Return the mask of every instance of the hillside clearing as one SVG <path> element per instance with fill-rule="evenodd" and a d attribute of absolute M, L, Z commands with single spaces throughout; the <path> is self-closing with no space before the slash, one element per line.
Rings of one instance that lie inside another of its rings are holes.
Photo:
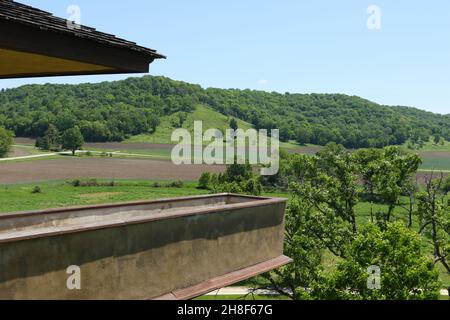
<path fill-rule="evenodd" d="M 230 123 L 231 117 L 222 114 L 209 107 L 202 105 L 197 105 L 195 111 L 187 114 L 187 117 L 182 126 L 182 128 L 186 129 L 192 134 L 194 130 L 194 121 L 202 121 L 204 130 L 213 129 L 217 129 L 225 133 L 225 130 L 230 129 Z M 173 131 L 179 128 L 176 124 L 178 121 L 179 113 L 176 113 L 169 116 L 165 116 L 160 119 L 160 124 L 157 128 L 155 133 L 151 134 L 134 136 L 124 142 L 127 144 L 132 143 L 174 144 L 172 143 L 171 138 Z M 252 128 L 252 125 L 236 118 L 239 128 L 246 130 Z"/>

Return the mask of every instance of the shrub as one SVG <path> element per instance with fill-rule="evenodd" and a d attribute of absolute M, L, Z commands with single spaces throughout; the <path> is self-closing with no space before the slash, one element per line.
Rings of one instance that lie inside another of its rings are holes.
<path fill-rule="evenodd" d="M 172 182 L 167 185 L 167 187 L 172 188 L 183 188 L 184 184 L 182 181 L 174 181 L 176 182 Z"/>
<path fill-rule="evenodd" d="M 236 194 L 240 194 L 244 193 L 244 191 L 239 183 L 235 182 L 232 182 L 225 185 L 224 184 L 224 188 L 222 192 L 226 192 Z"/>
<path fill-rule="evenodd" d="M 99 186 L 99 185 L 96 179 L 91 179 L 85 182 L 82 182 L 81 186 L 88 187 L 92 187 Z"/>
<path fill-rule="evenodd" d="M 208 172 L 204 172 L 201 176 L 198 183 L 198 189 L 207 190 L 209 189 L 211 180 L 211 174 Z"/>
<path fill-rule="evenodd" d="M 71 185 L 75 187 L 93 187 L 100 186 L 102 185 L 98 183 L 96 179 L 91 179 L 87 181 L 82 181 L 77 179 L 71 182 Z M 110 183 L 108 184 L 102 184 L 106 186 L 110 185 Z"/>
<path fill-rule="evenodd" d="M 32 191 L 32 194 L 37 194 L 42 193 L 42 190 L 40 186 L 35 186 Z"/>
<path fill-rule="evenodd" d="M 253 177 L 253 170 L 251 165 L 247 163 L 248 164 L 241 164 L 235 163 L 227 166 L 225 173 L 221 176 L 219 180 L 223 180 L 224 182 L 228 182 L 230 183 L 235 182 L 240 183 L 246 181 L 247 181 Z M 235 162 L 237 161 L 236 159 Z"/>
<path fill-rule="evenodd" d="M 156 188 L 160 188 L 163 186 L 158 182 L 154 182 L 151 186 L 151 187 Z"/>
<path fill-rule="evenodd" d="M 249 182 L 244 183 L 243 190 L 245 192 L 249 194 L 257 196 L 261 195 L 262 191 L 262 185 L 258 179 L 256 178 L 254 178 L 248 181 Z"/>

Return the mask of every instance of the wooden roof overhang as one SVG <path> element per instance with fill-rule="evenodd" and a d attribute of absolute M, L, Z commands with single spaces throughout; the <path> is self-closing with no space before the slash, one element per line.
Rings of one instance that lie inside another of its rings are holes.
<path fill-rule="evenodd" d="M 56 17 L 47 12 L 9 0 L 0 0 L 0 79 L 11 78 L 78 75 L 107 74 L 134 73 L 148 73 L 150 64 L 156 59 L 166 58 L 154 50 L 140 46 L 135 43 L 101 32 L 89 27 L 70 24 L 64 19 Z"/>

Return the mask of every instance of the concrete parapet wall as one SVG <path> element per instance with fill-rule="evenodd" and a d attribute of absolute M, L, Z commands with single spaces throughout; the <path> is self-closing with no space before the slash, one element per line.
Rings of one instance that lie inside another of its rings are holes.
<path fill-rule="evenodd" d="M 285 200 L 227 195 L 209 196 L 107 206 L 99 206 L 0 216 L 0 299 L 145 299 L 159 296 L 200 284 L 210 279 L 225 275 L 281 256 L 283 251 Z M 81 271 L 81 290 L 68 290 L 66 283 L 69 276 L 65 271 L 72 265 L 79 266 Z"/>

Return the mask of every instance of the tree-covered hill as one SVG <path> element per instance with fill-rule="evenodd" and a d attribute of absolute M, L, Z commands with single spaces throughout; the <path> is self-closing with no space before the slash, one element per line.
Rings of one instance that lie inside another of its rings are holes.
<path fill-rule="evenodd" d="M 280 128 L 282 141 L 295 140 L 301 143 L 309 143 L 324 145 L 329 142 L 338 142 L 350 148 L 369 147 L 379 147 L 395 144 L 402 144 L 409 139 L 427 141 L 431 135 L 439 135 L 450 141 L 450 115 L 438 115 L 412 108 L 383 106 L 358 97 L 335 94 L 285 94 L 246 90 L 203 88 L 199 86 L 161 77 L 146 76 L 141 78 L 131 78 L 121 81 L 74 85 L 29 85 L 14 89 L 2 90 L 0 94 L 0 125 L 12 131 L 18 136 L 38 137 L 43 135 L 52 123 L 60 132 L 78 125 L 87 141 L 119 141 L 134 135 L 164 132 L 168 117 L 179 121 L 180 126 L 200 106 L 215 110 L 227 116 L 236 118 L 251 124 L 256 128 Z M 170 123 L 176 127 L 177 123 Z"/>

